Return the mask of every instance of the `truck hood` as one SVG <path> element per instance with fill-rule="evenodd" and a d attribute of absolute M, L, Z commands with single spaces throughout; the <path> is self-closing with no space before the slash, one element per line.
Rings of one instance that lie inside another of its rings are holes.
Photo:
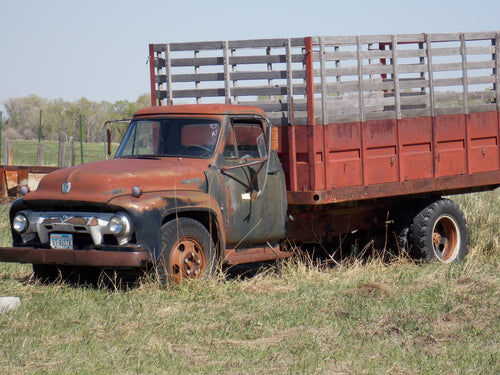
<path fill-rule="evenodd" d="M 120 158 L 94 162 L 68 168 L 57 170 L 45 176 L 40 182 L 36 191 L 31 192 L 24 196 L 25 201 L 40 199 L 78 201 L 86 201 L 104 203 L 118 196 L 130 194 L 133 186 L 139 186 L 143 192 L 174 190 L 206 190 L 205 174 L 199 160 L 171 158 L 142 158 L 138 159 Z"/>

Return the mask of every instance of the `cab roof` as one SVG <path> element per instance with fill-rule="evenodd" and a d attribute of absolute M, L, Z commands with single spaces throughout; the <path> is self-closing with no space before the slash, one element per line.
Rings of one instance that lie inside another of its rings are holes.
<path fill-rule="evenodd" d="M 264 111 L 258 107 L 239 105 L 213 104 L 188 104 L 184 105 L 155 106 L 143 108 L 136 112 L 134 116 L 161 115 L 179 114 L 182 115 L 188 114 L 189 115 L 255 115 L 265 117 Z"/>

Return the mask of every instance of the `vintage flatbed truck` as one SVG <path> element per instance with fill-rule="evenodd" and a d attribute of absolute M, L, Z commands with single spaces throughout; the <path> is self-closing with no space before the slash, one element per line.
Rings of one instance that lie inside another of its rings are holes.
<path fill-rule="evenodd" d="M 44 177 L 37 188 L 11 204 L 10 216 L 14 246 L 0 249 L 0 261 L 32 263 L 36 276 L 51 276 L 62 266 L 122 267 L 139 269 L 154 265 L 162 282 L 210 276 L 219 261 L 231 264 L 269 260 L 290 255 L 281 245 L 286 238 L 298 244 L 333 243 L 346 234 L 381 228 L 393 232 L 398 244 L 421 257 L 448 262 L 463 259 L 467 252 L 468 236 L 464 215 L 456 204 L 442 196 L 495 189 L 500 185 L 500 50 L 500 31 L 471 33 L 320 37 L 188 43 L 150 44 L 150 59 L 152 106 L 136 112 L 114 158 L 55 171 Z"/>

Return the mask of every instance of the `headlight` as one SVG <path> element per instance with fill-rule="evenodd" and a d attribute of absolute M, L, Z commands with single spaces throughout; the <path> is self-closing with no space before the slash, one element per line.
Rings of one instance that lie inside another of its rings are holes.
<path fill-rule="evenodd" d="M 129 235 L 131 231 L 131 226 L 130 221 L 127 216 L 126 216 L 122 214 L 120 214 L 113 216 L 110 220 L 108 226 L 110 232 L 116 235 L 120 235 L 125 236 Z"/>
<path fill-rule="evenodd" d="M 28 219 L 25 215 L 21 213 L 17 213 L 14 218 L 13 221 L 12 225 L 14 230 L 19 233 L 24 233 L 27 229 L 29 225 L 29 223 Z"/>

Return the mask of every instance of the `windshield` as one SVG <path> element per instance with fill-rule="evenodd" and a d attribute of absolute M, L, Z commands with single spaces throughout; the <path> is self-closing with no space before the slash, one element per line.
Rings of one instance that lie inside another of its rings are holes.
<path fill-rule="evenodd" d="M 171 156 L 180 157 L 210 157 L 214 152 L 220 132 L 220 124 L 217 120 L 184 118 L 171 118 L 167 119 L 138 120 L 131 123 L 122 141 L 116 154 L 117 157 Z"/>

